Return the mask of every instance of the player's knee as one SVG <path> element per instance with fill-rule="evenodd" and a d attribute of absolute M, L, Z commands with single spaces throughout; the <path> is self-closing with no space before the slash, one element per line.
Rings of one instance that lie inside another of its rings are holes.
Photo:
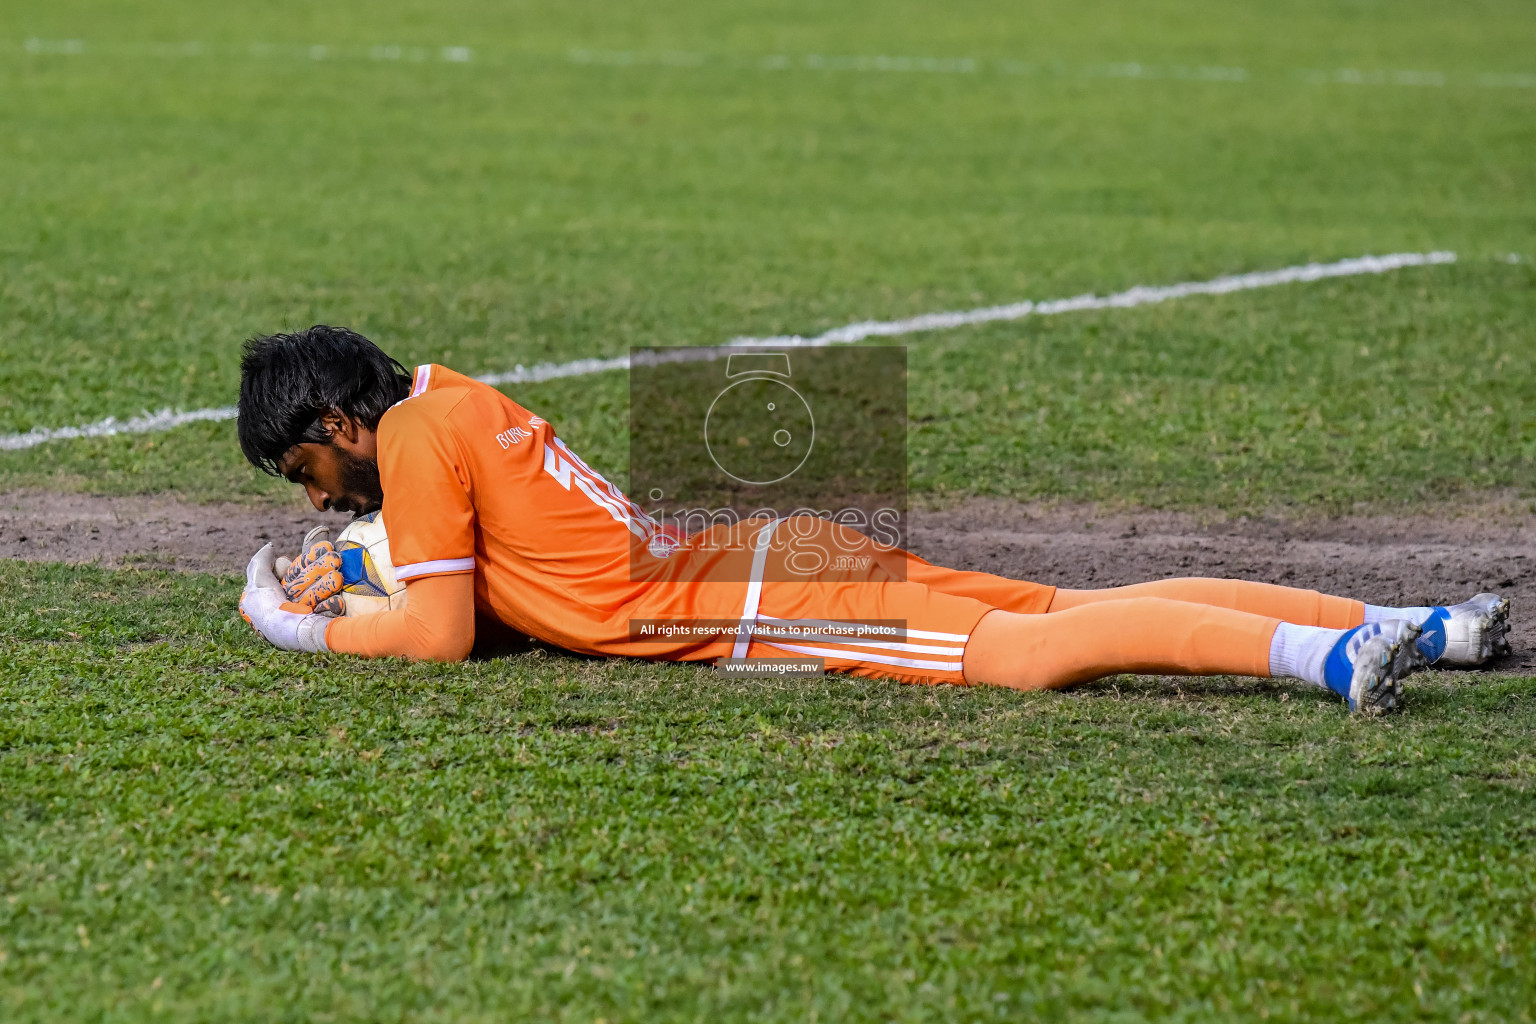
<path fill-rule="evenodd" d="M 417 649 L 417 660 L 454 663 L 468 660 L 473 646 L 473 635 L 465 636 L 458 634 L 447 637 L 435 638 Z"/>
<path fill-rule="evenodd" d="M 1028 656 L 1033 625 L 1029 617 L 1001 610 L 993 610 L 984 615 L 973 629 L 964 651 L 962 673 L 966 682 L 973 684 L 994 685 L 1023 690 L 1049 689 L 1053 684 L 1048 674 L 1040 672 L 1036 660 Z"/>

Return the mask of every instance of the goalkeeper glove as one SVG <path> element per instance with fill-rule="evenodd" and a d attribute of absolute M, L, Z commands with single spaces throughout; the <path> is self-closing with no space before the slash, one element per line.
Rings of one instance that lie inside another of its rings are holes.
<path fill-rule="evenodd" d="M 246 574 L 247 581 L 240 600 L 239 609 L 246 621 L 251 624 L 258 634 L 279 649 L 318 653 L 329 652 L 325 640 L 325 631 L 332 619 L 327 616 L 315 614 L 312 608 L 286 601 L 286 595 L 274 571 L 275 558 L 270 542 L 257 552 L 249 562 Z"/>
<path fill-rule="evenodd" d="M 320 614 L 337 615 L 344 613 L 341 592 L 345 583 L 342 570 L 342 561 L 330 542 L 328 526 L 318 526 L 306 535 L 299 557 L 293 560 L 279 558 L 275 565 L 275 573 L 281 577 L 283 589 L 288 600 L 307 607 Z"/>

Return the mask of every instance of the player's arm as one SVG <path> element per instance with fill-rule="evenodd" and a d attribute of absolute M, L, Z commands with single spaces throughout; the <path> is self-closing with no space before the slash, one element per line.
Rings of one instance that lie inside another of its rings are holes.
<path fill-rule="evenodd" d="M 391 559 L 397 579 L 406 585 L 407 597 L 404 607 L 372 615 L 337 619 L 328 627 L 326 638 L 329 649 L 375 657 L 399 656 L 420 660 L 461 661 L 469 655 L 475 637 L 475 512 L 469 492 L 470 470 L 448 409 L 441 409 L 424 397 L 395 407 L 379 421 L 378 464 L 384 496 L 383 519 L 388 528 Z"/>
<path fill-rule="evenodd" d="M 461 661 L 468 657 L 475 638 L 473 574 L 467 573 L 433 575 L 407 583 L 408 601 L 406 607 L 373 615 L 339 618 L 316 612 L 312 598 L 317 590 L 329 597 L 339 588 L 311 587 L 299 602 L 291 599 L 275 572 L 273 548 L 268 543 L 252 559 L 247 568 L 247 582 L 240 601 L 240 612 L 264 639 L 281 649 L 313 653 L 338 652 L 374 657 L 398 656 L 416 660 Z"/>
<path fill-rule="evenodd" d="M 470 572 L 431 576 L 407 582 L 407 600 L 404 607 L 369 615 L 336 618 L 326 627 L 325 640 L 329 651 L 373 657 L 399 656 L 413 660 L 462 661 L 468 657 L 475 639 L 474 578 Z"/>

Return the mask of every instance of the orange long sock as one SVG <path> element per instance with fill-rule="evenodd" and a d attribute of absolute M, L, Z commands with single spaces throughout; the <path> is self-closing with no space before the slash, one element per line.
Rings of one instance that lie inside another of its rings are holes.
<path fill-rule="evenodd" d="M 966 681 L 1028 689 L 1054 689 L 1115 673 L 1269 676 L 1270 643 L 1280 620 L 1236 610 L 1154 597 L 1091 602 L 1073 609 L 1046 615 L 1029 615 L 996 610 L 985 614 L 973 631 L 964 652 L 963 670 Z"/>
<path fill-rule="evenodd" d="M 1176 578 L 1100 590 L 1056 590 L 1048 610 L 1052 614 L 1098 602 L 1153 597 L 1231 609 L 1279 619 L 1288 623 L 1343 629 L 1361 625 L 1364 619 L 1364 602 L 1307 590 L 1241 580 L 1202 578 Z"/>

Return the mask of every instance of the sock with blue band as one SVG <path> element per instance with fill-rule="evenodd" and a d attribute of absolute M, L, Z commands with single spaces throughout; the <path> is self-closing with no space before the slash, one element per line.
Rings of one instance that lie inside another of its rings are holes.
<path fill-rule="evenodd" d="M 1346 630 L 1337 630 L 1283 623 L 1278 625 L 1271 643 L 1270 662 L 1271 675 L 1296 678 L 1331 690 L 1349 700 L 1355 665 L 1354 660 L 1362 645 L 1384 631 L 1382 623 L 1372 623 Z M 1394 625 L 1388 628 L 1395 630 L 1401 627 Z"/>
<path fill-rule="evenodd" d="M 1363 642 L 1381 631 L 1380 624 L 1371 623 L 1347 631 L 1335 642 L 1324 661 L 1324 683 L 1337 694 L 1349 699 L 1354 670 L 1352 654 Z"/>
<path fill-rule="evenodd" d="M 1417 624 L 1421 626 L 1422 632 L 1415 644 L 1428 663 L 1433 664 L 1444 655 L 1448 639 L 1446 623 L 1450 616 L 1450 610 L 1444 607 L 1436 607 L 1431 610 L 1431 614 Z"/>
<path fill-rule="evenodd" d="M 1345 638 L 1358 630 L 1331 629 L 1281 622 L 1277 627 L 1271 643 L 1269 664 L 1271 676 L 1294 678 L 1322 687 L 1333 689 L 1347 698 L 1352 670 L 1344 676 L 1341 690 L 1329 679 L 1329 669 L 1334 651 L 1338 649 L 1347 666 L 1348 660 L 1344 654 Z"/>

